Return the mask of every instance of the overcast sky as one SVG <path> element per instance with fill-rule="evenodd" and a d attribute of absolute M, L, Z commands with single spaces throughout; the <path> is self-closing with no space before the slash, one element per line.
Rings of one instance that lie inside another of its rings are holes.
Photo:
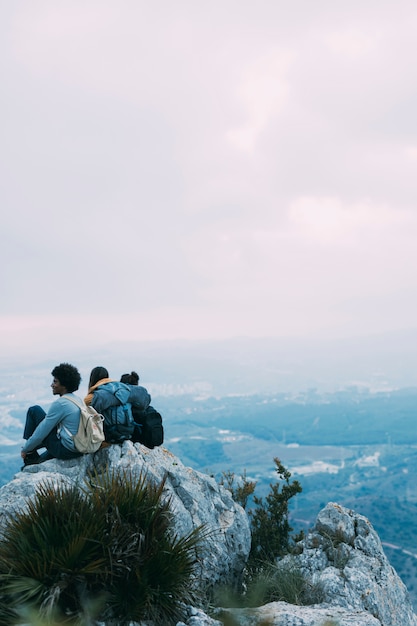
<path fill-rule="evenodd" d="M 3 0 L 0 5 L 1 138 L 0 335 L 4 350 L 75 340 L 87 344 L 111 339 L 222 338 L 238 336 L 339 337 L 417 327 L 417 4 L 412 0 L 292 0 L 110 0 Z"/>

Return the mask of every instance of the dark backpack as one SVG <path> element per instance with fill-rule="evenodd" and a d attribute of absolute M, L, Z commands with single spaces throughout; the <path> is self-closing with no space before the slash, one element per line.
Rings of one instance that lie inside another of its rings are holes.
<path fill-rule="evenodd" d="M 164 440 L 164 431 L 162 423 L 162 415 L 151 406 L 149 406 L 144 410 L 140 410 L 133 405 L 132 408 L 133 416 L 136 423 L 140 425 L 140 427 L 136 432 L 140 431 L 135 440 L 151 449 L 162 444 Z"/>

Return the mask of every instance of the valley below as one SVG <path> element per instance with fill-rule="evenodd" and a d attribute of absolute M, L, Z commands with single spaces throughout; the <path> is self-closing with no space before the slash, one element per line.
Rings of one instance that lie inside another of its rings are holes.
<path fill-rule="evenodd" d="M 377 392 L 361 387 L 352 386 L 337 392 L 320 393 L 315 389 L 297 393 L 235 395 L 215 397 L 201 391 L 205 387 L 200 384 L 197 391 L 186 389 L 184 393 L 161 393 L 161 387 L 152 389 L 152 404 L 163 414 L 165 431 L 165 446 L 186 465 L 221 480 L 223 472 L 232 471 L 237 478 L 245 473 L 248 479 L 256 482 L 256 495 L 264 497 L 277 478 L 274 462 L 276 456 L 300 483 L 303 491 L 290 501 L 291 524 L 295 532 L 311 527 L 319 511 L 329 502 L 336 502 L 366 516 L 379 534 L 388 558 L 408 588 L 413 604 L 417 609 L 417 528 L 415 522 L 417 510 L 417 389 L 413 388 Z M 41 375 L 34 372 L 29 382 L 15 379 L 13 375 L 5 376 L 0 391 L 0 484 L 6 484 L 20 468 L 20 448 L 25 413 L 29 404 L 39 403 L 46 408 L 52 399 L 48 388 L 40 379 Z"/>

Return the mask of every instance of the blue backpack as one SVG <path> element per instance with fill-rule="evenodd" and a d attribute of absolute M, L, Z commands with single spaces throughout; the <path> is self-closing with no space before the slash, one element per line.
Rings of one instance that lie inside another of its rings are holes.
<path fill-rule="evenodd" d="M 126 440 L 131 439 L 135 428 L 135 422 L 133 418 L 131 404 L 127 402 L 130 392 L 129 387 L 125 384 L 117 382 L 110 382 L 103 385 L 94 393 L 93 404 L 95 408 L 100 407 L 100 412 L 104 418 L 104 432 L 106 441 L 110 443 L 121 443 Z"/>

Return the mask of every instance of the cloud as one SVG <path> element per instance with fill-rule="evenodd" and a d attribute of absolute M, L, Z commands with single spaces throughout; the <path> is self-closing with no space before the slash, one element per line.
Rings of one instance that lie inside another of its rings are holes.
<path fill-rule="evenodd" d="M 242 99 L 247 112 L 247 120 L 242 127 L 228 131 L 227 136 L 231 143 L 239 149 L 246 151 L 252 151 L 261 132 L 267 128 L 271 118 L 279 115 L 281 107 L 288 99 L 289 88 L 286 77 L 291 61 L 291 55 L 279 50 L 270 50 L 272 51 L 259 58 L 247 67 L 240 89 Z"/>
<path fill-rule="evenodd" d="M 9 344 L 42 336 L 54 342 L 68 325 L 79 335 L 120 336 L 133 328 L 136 335 L 152 337 L 351 333 L 413 325 L 417 311 L 416 286 L 412 269 L 415 265 L 417 128 L 415 119 L 414 56 L 417 10 L 411 1 L 337 4 L 323 0 L 293 4 L 263 0 L 255 6 L 252 2 L 169 3 L 74 1 L 22 1 L 0 9 L 1 49 L 0 75 L 4 94 L 0 109 L 5 124 L 0 155 L 2 174 L 1 288 L 0 325 Z M 14 319 L 18 325 L 12 332 L 8 323 Z"/>

